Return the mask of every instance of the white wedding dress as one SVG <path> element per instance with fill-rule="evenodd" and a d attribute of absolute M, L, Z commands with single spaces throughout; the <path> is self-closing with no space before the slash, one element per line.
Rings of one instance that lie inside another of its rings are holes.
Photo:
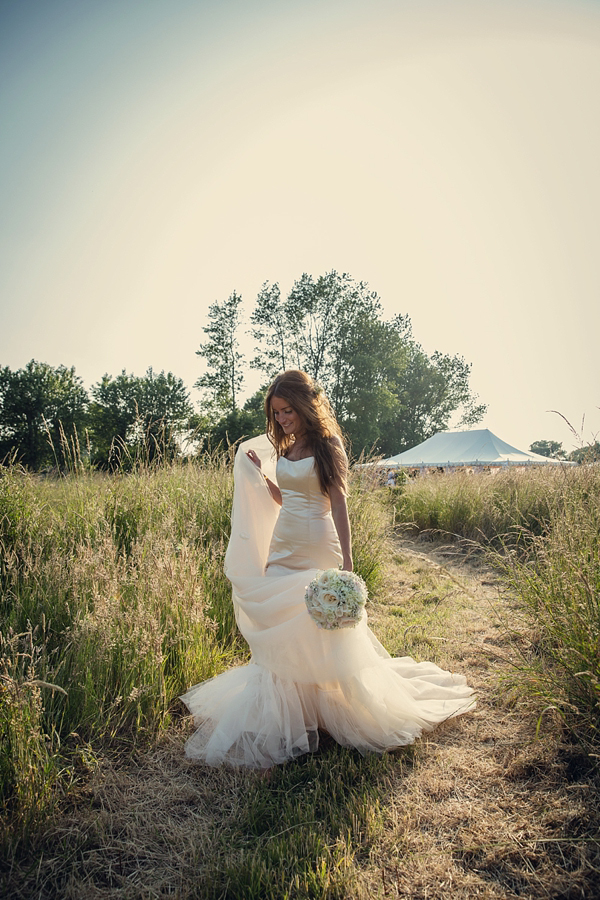
<path fill-rule="evenodd" d="M 416 662 L 410 657 L 392 658 L 367 626 L 366 613 L 356 627 L 337 630 L 320 630 L 309 615 L 304 600 L 305 588 L 318 569 L 338 567 L 342 557 L 328 498 L 321 493 L 313 457 L 296 461 L 279 458 L 276 467 L 272 447 L 265 435 L 240 444 L 233 469 L 235 482 L 231 536 L 225 559 L 225 571 L 233 587 L 233 601 L 238 627 L 251 648 L 251 661 L 191 688 L 182 698 L 194 717 L 197 729 L 186 743 L 186 755 L 211 765 L 230 764 L 264 769 L 318 748 L 318 729 L 326 731 L 340 744 L 358 749 L 362 753 L 382 751 L 412 742 L 424 730 L 431 730 L 435 725 L 474 706 L 473 693 L 463 676 L 447 672 L 430 662 Z M 260 472 L 245 454 L 251 448 L 260 456 L 264 473 L 279 484 L 283 501 L 281 509 L 272 498 Z"/>

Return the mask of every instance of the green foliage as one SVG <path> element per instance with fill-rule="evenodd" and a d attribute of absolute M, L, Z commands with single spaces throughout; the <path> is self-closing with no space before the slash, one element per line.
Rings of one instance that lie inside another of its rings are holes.
<path fill-rule="evenodd" d="M 263 372 L 267 379 L 271 380 L 280 372 L 298 365 L 289 340 L 294 329 L 294 315 L 291 305 L 282 301 L 279 285 L 265 282 L 257 296 L 255 308 L 250 318 L 252 326 L 251 334 L 260 345 L 255 348 L 256 354 L 249 366 Z"/>
<path fill-rule="evenodd" d="M 417 444 L 436 433 L 447 429 L 453 416 L 460 410 L 459 426 L 469 426 L 481 421 L 487 406 L 477 403 L 469 388 L 470 365 L 460 356 L 449 356 L 434 352 L 430 358 L 407 332 L 405 339 L 406 347 L 406 365 L 399 374 L 395 386 L 392 414 L 382 421 L 378 450 L 385 455 L 393 455 Z"/>
<path fill-rule="evenodd" d="M 549 440 L 540 440 L 532 443 L 529 448 L 532 452 L 551 458 L 566 459 L 566 454 L 562 447 L 562 443 L 560 442 Z"/>
<path fill-rule="evenodd" d="M 569 459 L 578 463 L 590 464 L 600 461 L 600 441 L 593 441 L 595 442 L 577 448 L 569 454 Z"/>
<path fill-rule="evenodd" d="M 360 415 L 376 401 L 385 404 L 385 391 L 379 396 L 386 377 L 403 365 L 403 347 L 396 320 L 391 326 L 380 321 L 381 305 L 378 297 L 363 283 L 355 283 L 350 276 L 333 271 L 317 278 L 304 274 L 293 286 L 287 298 L 281 299 L 279 286 L 266 283 L 258 295 L 255 309 L 251 317 L 253 337 L 259 342 L 252 365 L 263 372 L 269 379 L 284 368 L 298 367 L 307 371 L 325 387 L 340 422 L 357 422 Z"/>
<path fill-rule="evenodd" d="M 209 324 L 203 329 L 208 339 L 195 353 L 205 359 L 209 370 L 196 381 L 195 386 L 202 389 L 208 398 L 207 407 L 214 416 L 227 412 L 235 413 L 238 406 L 238 397 L 243 384 L 243 374 L 241 368 L 244 355 L 240 353 L 237 334 L 241 321 L 240 307 L 242 298 L 234 291 L 224 303 L 216 301 L 210 305 L 208 312 Z"/>
<path fill-rule="evenodd" d="M 10 455 L 34 470 L 50 465 L 67 471 L 91 463 L 104 467 L 119 468 L 127 459 L 130 466 L 136 458 L 151 461 L 157 457 L 172 458 L 179 454 L 179 437 L 189 428 L 203 423 L 194 420 L 194 411 L 183 382 L 171 373 L 154 373 L 151 367 L 142 378 L 124 372 L 115 378 L 106 374 L 91 390 L 93 401 L 88 404 L 88 396 L 74 370 L 62 366 L 55 368 L 32 360 L 24 369 L 14 372 L 7 368 L 0 370 L 0 458 Z M 81 451 L 78 435 L 87 429 L 85 455 Z"/>
<path fill-rule="evenodd" d="M 242 439 L 247 439 L 264 433 L 266 425 L 264 409 L 264 391 L 259 391 L 245 403 L 243 408 L 229 413 L 220 419 L 209 431 L 210 444 L 214 447 L 227 447 Z"/>
<path fill-rule="evenodd" d="M 317 278 L 304 274 L 293 286 L 287 298 L 282 298 L 278 284 L 264 283 L 251 318 L 252 334 L 259 343 L 251 365 L 264 373 L 269 379 L 284 368 L 298 367 L 305 370 L 322 383 L 328 394 L 337 417 L 352 445 L 355 456 L 372 447 L 390 456 L 448 427 L 451 419 L 459 413 L 461 424 L 474 424 L 482 418 L 486 407 L 477 403 L 469 388 L 470 366 L 460 357 L 435 353 L 429 358 L 412 337 L 411 323 L 407 316 L 397 316 L 388 322 L 382 320 L 380 299 L 363 282 L 357 283 L 348 275 L 333 271 Z"/>
<path fill-rule="evenodd" d="M 93 461 L 102 467 L 119 468 L 125 460 L 131 461 L 140 457 L 146 461 L 151 461 L 157 457 L 172 458 L 178 454 L 177 436 L 188 428 L 194 413 L 187 390 L 182 380 L 169 373 L 160 372 L 157 376 L 150 367 L 142 378 L 124 372 L 115 378 L 106 374 L 91 390 L 93 400 L 89 408 L 88 420 L 91 434 Z"/>
<path fill-rule="evenodd" d="M 70 436 L 84 426 L 88 399 L 80 378 L 76 376 L 74 367 L 59 366 L 55 368 L 47 364 L 31 360 L 24 368 L 13 372 L 7 367 L 0 369 L 0 460 L 13 453 L 23 465 L 36 470 L 43 466 L 57 464 L 56 448 L 60 447 L 63 434 Z"/>

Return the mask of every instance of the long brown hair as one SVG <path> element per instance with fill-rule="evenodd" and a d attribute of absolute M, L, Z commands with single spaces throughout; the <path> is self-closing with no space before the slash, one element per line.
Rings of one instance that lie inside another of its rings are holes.
<path fill-rule="evenodd" d="M 277 397 L 287 402 L 300 418 L 305 429 L 307 444 L 313 452 L 321 489 L 324 494 L 328 494 L 330 486 L 334 483 L 345 492 L 347 479 L 347 462 L 342 433 L 329 402 L 322 388 L 314 382 L 311 376 L 300 370 L 287 370 L 276 377 L 268 389 L 265 399 L 265 411 L 267 419 L 267 434 L 277 453 L 277 457 L 285 456 L 293 443 L 290 435 L 286 435 L 280 424 L 276 421 L 271 405 L 273 397 Z"/>

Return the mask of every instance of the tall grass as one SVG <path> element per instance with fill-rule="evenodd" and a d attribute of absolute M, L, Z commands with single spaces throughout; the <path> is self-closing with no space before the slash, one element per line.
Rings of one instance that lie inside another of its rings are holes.
<path fill-rule="evenodd" d="M 0 805 L 3 815 L 0 838 L 13 851 L 51 807 L 74 774 L 73 761 L 82 752 L 92 755 L 150 740 L 166 727 L 180 708 L 176 698 L 190 685 L 215 675 L 248 651 L 235 626 L 230 588 L 222 569 L 229 534 L 232 493 L 231 465 L 227 454 L 188 464 L 140 464 L 126 474 L 99 474 L 78 463 L 77 448 L 73 448 L 66 477 L 39 477 L 11 465 L 0 470 Z M 350 504 L 355 536 L 357 568 L 374 592 L 380 580 L 391 509 L 382 507 L 377 497 L 352 486 Z"/>
<path fill-rule="evenodd" d="M 561 501 L 551 507 L 545 535 L 532 535 L 526 553 L 495 553 L 492 559 L 504 574 L 505 580 L 516 596 L 527 623 L 528 650 L 517 669 L 516 684 L 543 704 L 557 708 L 574 736 L 590 749 L 600 747 L 600 468 L 585 466 L 573 472 L 564 480 Z"/>
<path fill-rule="evenodd" d="M 370 596 L 374 595 L 381 586 L 384 574 L 386 554 L 393 523 L 393 508 L 388 491 L 373 490 L 372 485 L 361 477 L 355 476 L 349 480 L 348 507 L 352 531 L 353 556 L 354 570 L 365 580 Z"/>
<path fill-rule="evenodd" d="M 560 505 L 565 483 L 569 479 L 571 470 L 546 468 L 542 469 L 508 468 L 493 476 L 464 474 L 434 475 L 407 482 L 396 494 L 396 522 L 420 531 L 428 530 L 439 531 L 471 540 L 503 546 L 522 542 L 531 536 L 545 533 L 553 511 Z"/>
<path fill-rule="evenodd" d="M 232 488 L 231 472 L 223 459 L 216 458 L 203 465 L 140 468 L 130 475 L 104 476 L 84 472 L 61 479 L 35 477 L 14 466 L 0 473 L 0 580 L 2 585 L 0 648 L 0 804 L 14 836 L 26 832 L 29 824 L 51 804 L 52 788 L 76 746 L 102 747 L 147 739 L 169 724 L 174 708 L 173 701 L 188 685 L 216 674 L 245 649 L 236 632 L 221 565 L 228 536 Z"/>
<path fill-rule="evenodd" d="M 541 708 L 551 706 L 559 711 L 574 735 L 590 747 L 600 747 L 600 466 L 582 466 L 577 468 L 508 470 L 492 477 L 461 475 L 431 476 L 406 485 L 396 498 L 396 514 L 401 523 L 420 530 L 432 530 L 478 542 L 493 565 L 500 570 L 524 617 L 518 638 L 528 649 L 521 659 L 514 682 L 521 694 L 534 698 Z"/>

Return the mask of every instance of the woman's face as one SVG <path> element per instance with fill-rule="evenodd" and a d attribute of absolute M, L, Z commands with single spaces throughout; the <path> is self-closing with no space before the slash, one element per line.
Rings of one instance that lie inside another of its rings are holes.
<path fill-rule="evenodd" d="M 304 431 L 304 425 L 298 413 L 289 405 L 287 401 L 274 395 L 271 401 L 271 408 L 275 419 L 281 427 L 286 435 L 293 434 L 297 439 Z"/>

